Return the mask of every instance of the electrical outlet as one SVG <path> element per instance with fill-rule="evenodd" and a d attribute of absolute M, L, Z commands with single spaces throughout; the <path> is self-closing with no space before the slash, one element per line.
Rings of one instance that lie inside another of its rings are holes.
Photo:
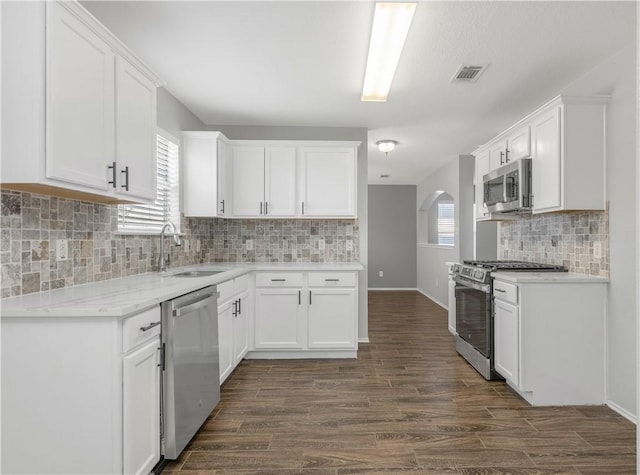
<path fill-rule="evenodd" d="M 601 258 L 602 256 L 602 250 L 601 243 L 599 242 L 593 242 L 593 257 L 597 259 Z"/>
<path fill-rule="evenodd" d="M 321 250 L 325 250 L 325 240 L 323 239 L 319 239 L 318 242 L 318 249 Z"/>
<path fill-rule="evenodd" d="M 346 251 L 353 251 L 353 241 L 351 240 L 347 240 L 346 243 Z"/>
<path fill-rule="evenodd" d="M 197 239 L 199 240 L 196 240 L 196 251 L 199 252 L 201 251 L 201 240 Z"/>
<path fill-rule="evenodd" d="M 60 240 L 56 240 L 56 257 L 57 261 L 65 260 L 69 258 L 68 247 L 68 240 L 64 239 Z"/>
<path fill-rule="evenodd" d="M 254 249 L 253 240 L 251 239 L 247 239 L 246 242 L 246 249 L 249 251 Z"/>
<path fill-rule="evenodd" d="M 383 272 L 381 269 L 379 272 L 379 277 L 383 277 Z"/>

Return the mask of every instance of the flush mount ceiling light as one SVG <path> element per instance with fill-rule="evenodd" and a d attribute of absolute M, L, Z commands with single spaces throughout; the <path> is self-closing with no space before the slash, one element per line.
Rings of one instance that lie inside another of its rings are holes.
<path fill-rule="evenodd" d="M 386 101 L 395 72 L 415 10 L 417 3 L 388 3 L 376 3 L 363 88 L 361 101 L 382 102 Z"/>
<path fill-rule="evenodd" d="M 398 142 L 393 140 L 381 140 L 376 142 L 378 149 L 386 155 L 393 150 L 394 150 Z"/>

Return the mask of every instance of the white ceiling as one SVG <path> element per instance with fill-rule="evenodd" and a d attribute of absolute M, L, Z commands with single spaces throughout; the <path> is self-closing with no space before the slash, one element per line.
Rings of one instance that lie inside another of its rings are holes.
<path fill-rule="evenodd" d="M 419 2 L 387 103 L 360 103 L 360 98 L 374 4 L 368 1 L 270 2 L 224 2 L 89 1 L 82 3 L 166 81 L 166 88 L 206 124 L 235 125 L 365 127 L 369 129 L 369 183 L 416 184 L 447 161 L 469 153 L 558 92 L 564 86 L 636 39 L 635 2 L 587 1 L 552 2 L 452 1 Z M 453 84 L 449 81 L 460 64 L 490 65 L 475 84 Z M 395 139 L 400 144 L 387 158 L 375 148 L 376 140 Z M 378 176 L 392 174 L 385 180 Z"/>

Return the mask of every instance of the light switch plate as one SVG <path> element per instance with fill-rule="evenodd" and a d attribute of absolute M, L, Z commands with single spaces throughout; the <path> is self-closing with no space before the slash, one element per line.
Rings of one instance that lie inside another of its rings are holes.
<path fill-rule="evenodd" d="M 62 240 L 56 240 L 56 257 L 57 261 L 65 260 L 69 258 L 68 254 L 68 240 L 64 239 L 60 239 Z"/>
<path fill-rule="evenodd" d="M 347 240 L 346 243 L 346 250 L 349 251 L 353 251 L 353 241 L 351 240 Z"/>
<path fill-rule="evenodd" d="M 593 257 L 597 259 L 601 258 L 602 256 L 602 247 L 600 242 L 593 242 Z"/>
<path fill-rule="evenodd" d="M 253 250 L 254 248 L 253 244 L 253 240 L 251 239 L 247 239 L 246 242 L 246 249 L 249 250 Z"/>
<path fill-rule="evenodd" d="M 379 277 L 383 277 L 383 272 L 381 269 L 379 272 Z"/>
<path fill-rule="evenodd" d="M 323 239 L 319 239 L 318 242 L 318 249 L 321 250 L 325 250 L 325 240 Z"/>

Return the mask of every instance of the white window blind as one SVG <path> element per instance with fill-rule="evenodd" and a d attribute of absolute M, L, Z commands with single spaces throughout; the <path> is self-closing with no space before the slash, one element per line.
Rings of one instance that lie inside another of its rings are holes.
<path fill-rule="evenodd" d="M 157 135 L 157 168 L 156 172 L 157 180 L 156 186 L 157 190 L 157 197 L 154 203 L 149 205 L 142 204 L 136 205 L 118 205 L 118 230 L 123 232 L 144 234 L 153 233 L 159 233 L 164 223 L 170 221 L 175 225 L 178 232 L 180 232 L 178 156 L 179 156 L 179 148 L 177 144 L 161 135 Z"/>
<path fill-rule="evenodd" d="M 454 246 L 454 203 L 438 203 L 438 244 L 443 245 L 447 245 Z"/>

